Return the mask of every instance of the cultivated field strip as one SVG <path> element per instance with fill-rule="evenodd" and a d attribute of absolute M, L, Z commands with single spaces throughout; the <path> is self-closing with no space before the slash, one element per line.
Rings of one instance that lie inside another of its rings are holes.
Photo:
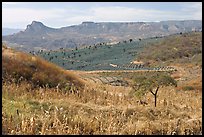
<path fill-rule="evenodd" d="M 85 73 L 93 74 L 97 73 L 112 72 L 121 72 L 119 73 L 123 72 L 127 72 L 128 73 L 133 72 L 131 73 L 140 72 L 167 72 L 176 71 L 176 69 L 165 69 L 157 68 L 153 68 L 151 69 L 147 69 L 133 70 L 104 70 L 90 71 Z"/>
<path fill-rule="evenodd" d="M 176 71 L 176 69 L 175 68 L 170 66 L 160 67 L 150 68 L 146 67 L 145 69 L 145 66 L 142 64 L 137 64 L 129 63 L 131 64 L 119 65 L 114 65 L 115 68 L 121 69 L 127 71 L 125 70 L 129 71 L 128 70 L 132 71 L 130 70 L 143 71 Z M 121 70 L 116 70 L 119 71 Z"/>

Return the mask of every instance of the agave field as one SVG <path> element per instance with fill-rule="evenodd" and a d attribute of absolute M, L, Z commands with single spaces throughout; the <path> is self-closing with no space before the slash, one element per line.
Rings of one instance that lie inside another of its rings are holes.
<path fill-rule="evenodd" d="M 57 51 L 40 51 L 36 53 L 37 55 L 42 57 L 47 60 L 52 62 L 68 70 L 110 70 L 131 69 L 137 69 L 139 68 L 124 67 L 129 65 L 131 61 L 133 61 L 137 56 L 140 51 L 151 42 L 156 42 L 161 41 L 159 40 L 163 38 L 149 38 L 145 39 L 136 41 L 127 41 L 119 42 L 118 44 L 110 45 L 103 43 L 85 47 L 80 49 L 77 48 L 72 50 L 66 50 L 62 49 Z M 122 67 L 114 67 L 109 64 L 114 64 Z"/>

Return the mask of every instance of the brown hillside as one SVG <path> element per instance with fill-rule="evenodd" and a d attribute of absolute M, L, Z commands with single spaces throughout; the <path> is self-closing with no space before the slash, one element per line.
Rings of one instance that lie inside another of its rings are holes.
<path fill-rule="evenodd" d="M 192 32 L 190 33 L 186 33 L 178 35 L 173 35 L 165 38 L 157 43 L 150 45 L 143 50 L 140 54 L 137 59 L 145 62 L 149 62 L 152 65 L 162 65 L 166 64 L 167 65 L 171 65 L 176 63 L 183 64 L 190 63 L 195 65 L 202 66 L 202 56 L 201 58 L 202 52 L 202 32 Z"/>
<path fill-rule="evenodd" d="M 35 86 L 43 86 L 54 87 L 58 86 L 59 88 L 70 87 L 72 86 L 70 85 L 74 85 L 79 88 L 83 87 L 84 84 L 82 80 L 77 77 L 76 75 L 61 68 L 38 57 L 25 53 L 17 51 L 14 50 L 9 48 L 4 44 L 2 46 L 2 64 L 3 80 L 13 80 L 16 82 L 18 82 L 22 80 L 26 80 L 30 82 Z"/>

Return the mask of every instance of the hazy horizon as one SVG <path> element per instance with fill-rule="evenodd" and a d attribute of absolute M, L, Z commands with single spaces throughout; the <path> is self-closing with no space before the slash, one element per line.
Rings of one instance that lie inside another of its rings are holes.
<path fill-rule="evenodd" d="M 32 21 L 39 21 L 48 27 L 57 28 L 80 24 L 85 21 L 102 22 L 155 22 L 171 20 L 202 20 L 202 2 L 2 2 L 2 28 L 25 29 L 27 25 L 32 23 Z"/>
<path fill-rule="evenodd" d="M 60 27 L 61 29 L 63 27 L 67 27 L 77 25 L 83 24 L 81 23 L 86 22 L 103 23 L 129 23 L 133 22 L 132 23 L 141 22 L 149 22 L 147 21 L 134 21 L 136 22 L 132 21 L 131 21 L 127 22 L 129 21 L 125 22 L 126 21 L 122 22 L 118 21 L 113 22 L 112 20 L 112 22 L 110 21 L 103 22 L 89 21 L 82 21 L 82 22 L 78 24 L 74 24 Z M 5 27 L 1 27 L 4 29 L 11 29 L 20 30 L 18 29 L 22 30 L 25 30 L 27 28 L 17 28 Z M 188 21 L 186 20 L 163 20 L 161 21 L 148 21 L 151 22 L 155 22 L 170 21 Z M 29 25 L 34 21 L 35 21 L 37 20 L 33 20 L 33 21 L 26 25 L 26 26 Z M 36 21 L 39 22 L 43 23 L 46 27 L 47 25 L 40 21 Z M 59 28 L 53 27 L 50 28 L 54 28 L 59 29 Z M 201 21 L 203 20 L 199 20 L 197 21 Z"/>

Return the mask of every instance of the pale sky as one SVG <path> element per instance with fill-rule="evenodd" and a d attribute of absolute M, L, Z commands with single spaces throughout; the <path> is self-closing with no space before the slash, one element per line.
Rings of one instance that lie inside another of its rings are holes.
<path fill-rule="evenodd" d="M 31 24 L 32 21 L 39 21 L 48 26 L 53 28 L 57 28 L 80 24 L 84 21 L 105 22 L 140 22 L 145 21 L 149 22 L 154 21 L 177 20 L 202 20 L 202 2 L 2 2 L 2 27 L 7 28 L 16 28 L 25 29 L 28 24 Z"/>

